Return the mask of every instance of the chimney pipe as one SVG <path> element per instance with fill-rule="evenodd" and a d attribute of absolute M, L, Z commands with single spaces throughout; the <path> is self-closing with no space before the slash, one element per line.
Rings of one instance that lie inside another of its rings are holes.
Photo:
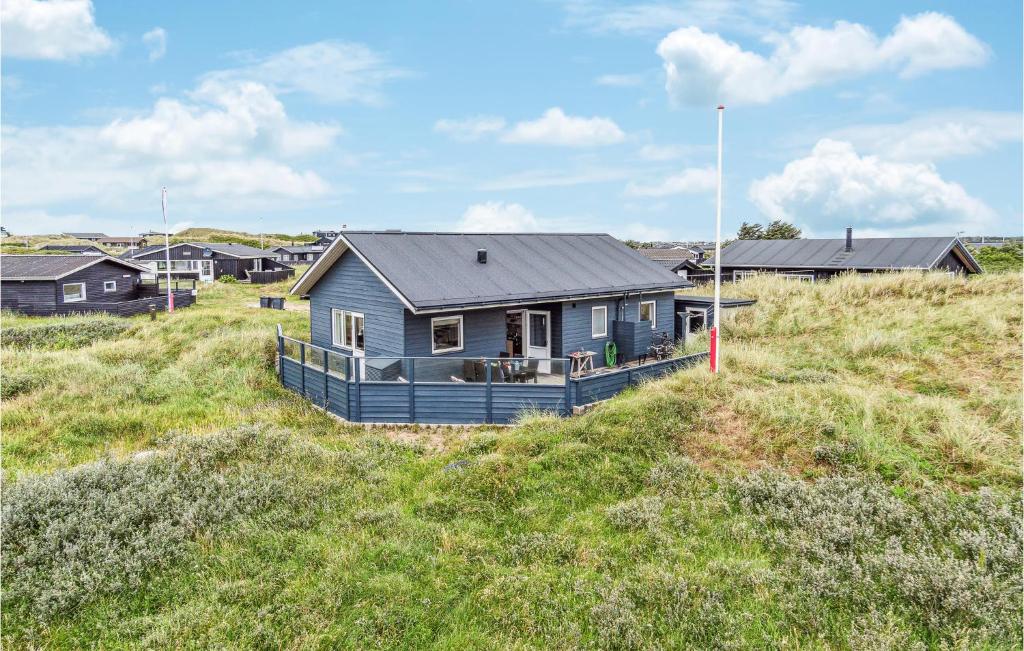
<path fill-rule="evenodd" d="M 482 264 L 486 264 L 487 260 L 487 249 L 477 249 L 477 261 Z"/>
<path fill-rule="evenodd" d="M 853 231 L 852 227 L 847 227 L 846 232 L 845 251 L 850 253 L 853 249 Z"/>

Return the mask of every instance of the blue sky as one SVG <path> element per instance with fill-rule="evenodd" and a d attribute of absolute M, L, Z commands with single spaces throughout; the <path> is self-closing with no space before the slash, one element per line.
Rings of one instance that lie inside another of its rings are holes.
<path fill-rule="evenodd" d="M 1019 2 L 791 2 L 775 0 L 607 3 L 585 0 L 531 3 L 354 3 L 46 2 L 7 0 L 3 3 L 2 220 L 16 234 L 90 229 L 125 235 L 161 226 L 159 188 L 167 185 L 172 224 L 292 233 L 326 227 L 438 230 L 584 230 L 642 239 L 704 239 L 714 235 L 715 105 L 726 103 L 724 231 L 731 234 L 742 221 L 791 220 L 813 236 L 836 236 L 849 224 L 861 235 L 1020 234 L 1022 221 L 1021 10 Z"/>

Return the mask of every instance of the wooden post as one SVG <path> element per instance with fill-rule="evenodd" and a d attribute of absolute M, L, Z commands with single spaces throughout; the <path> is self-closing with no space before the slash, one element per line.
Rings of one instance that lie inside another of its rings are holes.
<path fill-rule="evenodd" d="M 302 395 L 306 397 L 305 374 L 305 344 L 300 341 L 300 357 L 301 391 Z"/>
<path fill-rule="evenodd" d="M 354 422 L 361 422 L 361 404 L 360 395 L 361 391 L 360 376 L 360 357 L 351 356 L 353 376 L 353 388 L 355 392 L 354 396 L 355 400 L 354 414 L 350 414 L 350 420 Z"/>
<path fill-rule="evenodd" d="M 284 342 L 282 328 L 280 324 L 277 325 L 278 345 L 278 363 L 279 377 L 282 385 L 285 385 L 283 365 L 284 353 Z"/>
<path fill-rule="evenodd" d="M 565 399 L 565 412 L 567 416 L 572 416 L 572 406 L 573 408 L 571 381 L 570 377 L 571 373 L 565 373 L 565 369 L 563 365 L 563 369 L 565 380 L 565 385 L 564 389 Z"/>
<path fill-rule="evenodd" d="M 492 374 L 491 363 L 485 359 L 486 396 L 486 421 L 488 424 L 493 423 L 492 385 Z"/>
<path fill-rule="evenodd" d="M 324 386 L 323 385 L 324 393 L 324 408 L 329 411 L 328 390 L 329 385 L 328 372 L 328 352 L 325 348 L 323 351 L 323 364 Z"/>
<path fill-rule="evenodd" d="M 409 382 L 409 416 L 410 422 L 415 422 L 416 417 L 415 404 L 415 358 L 408 358 L 409 366 L 408 380 Z"/>

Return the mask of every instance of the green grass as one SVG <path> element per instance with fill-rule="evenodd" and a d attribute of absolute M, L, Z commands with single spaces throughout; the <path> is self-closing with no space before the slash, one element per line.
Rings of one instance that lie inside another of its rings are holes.
<path fill-rule="evenodd" d="M 1020 648 L 1021 280 L 1012 274 L 962 280 L 904 275 L 807 285 L 754 278 L 727 291 L 759 299 L 725 327 L 722 376 L 695 368 L 626 393 L 582 416 L 566 420 L 534 414 L 514 428 L 369 430 L 343 425 L 278 387 L 271 365 L 275 322 L 301 337 L 309 327 L 304 314 L 244 308 L 268 289 L 233 285 L 202 289 L 198 305 L 155 322 L 136 319 L 128 337 L 71 351 L 3 350 L 3 372 L 24 375 L 27 388 L 3 405 L 4 472 L 18 491 L 5 490 L 4 525 L 21 535 L 3 540 L 3 583 L 20 580 L 30 587 L 5 596 L 2 620 L 5 647 L 55 647 L 632 648 L 781 647 L 869 648 L 956 647 Z M 167 559 L 140 567 L 139 558 Z"/>

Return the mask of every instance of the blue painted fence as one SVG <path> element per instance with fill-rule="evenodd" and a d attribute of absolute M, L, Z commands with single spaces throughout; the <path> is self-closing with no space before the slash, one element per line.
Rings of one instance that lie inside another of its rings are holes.
<path fill-rule="evenodd" d="M 508 365 L 522 361 L 505 359 L 417 358 L 353 358 L 278 334 L 278 370 L 281 383 L 329 412 L 350 421 L 371 423 L 504 424 L 512 422 L 524 411 L 541 411 L 570 416 L 574 407 L 604 400 L 642 381 L 656 378 L 707 359 L 706 352 L 576 378 L 566 374 L 570 364 L 566 359 L 530 360 L 534 374 L 519 373 L 513 378 L 505 376 Z"/>

